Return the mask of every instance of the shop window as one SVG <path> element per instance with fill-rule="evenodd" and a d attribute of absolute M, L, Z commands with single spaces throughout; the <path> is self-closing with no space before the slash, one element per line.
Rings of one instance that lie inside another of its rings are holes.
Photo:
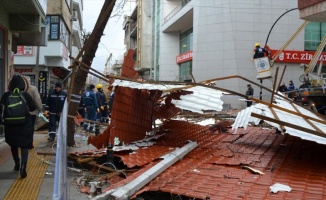
<path fill-rule="evenodd" d="M 316 22 L 310 22 L 306 25 L 305 29 L 304 42 L 304 49 L 307 51 L 315 51 L 317 50 L 319 45 L 326 33 L 326 23 Z M 325 49 L 324 50 L 325 52 Z"/>
<path fill-rule="evenodd" d="M 181 34 L 180 37 L 180 54 L 184 53 L 193 49 L 193 28 L 191 28 Z"/>
<path fill-rule="evenodd" d="M 180 82 L 184 82 L 187 81 L 185 82 L 191 81 L 191 77 L 192 65 L 192 61 L 188 61 L 190 62 L 181 63 L 179 66 L 179 80 Z"/>

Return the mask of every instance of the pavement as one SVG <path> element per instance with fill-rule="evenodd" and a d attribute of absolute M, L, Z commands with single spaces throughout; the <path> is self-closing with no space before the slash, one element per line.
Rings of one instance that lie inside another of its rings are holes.
<path fill-rule="evenodd" d="M 11 155 L 10 146 L 4 141 L 4 137 L 0 137 L 0 180 L 1 184 L 0 191 L 0 199 L 4 199 L 10 189 L 18 190 L 14 192 L 19 194 L 20 187 L 14 188 L 17 184 L 14 182 L 18 179 L 20 179 L 19 172 L 13 171 L 14 163 Z M 48 165 L 45 173 L 41 177 L 44 175 L 43 181 L 41 180 L 41 185 L 39 189 L 37 189 L 38 193 L 36 195 L 38 200 L 54 199 L 53 198 L 54 183 L 55 165 Z M 80 193 L 80 192 L 77 186 L 74 182 L 75 179 L 81 175 L 78 172 L 70 170 L 67 171 L 68 189 L 68 199 L 73 200 L 84 200 L 88 199 L 89 194 Z M 34 143 L 38 143 L 40 146 L 42 143 L 46 143 L 48 136 L 46 131 L 35 131 L 34 136 Z M 26 180 L 29 187 L 34 188 L 40 186 L 34 185 L 36 181 L 31 176 L 28 180 L 28 174 Z M 82 149 L 89 149 L 94 147 L 87 145 L 87 141 L 79 139 L 78 142 L 82 143 Z M 39 159 L 38 165 L 43 165 L 44 163 L 42 161 L 43 156 L 34 154 L 35 158 Z M 79 148 L 69 148 L 68 152 L 81 150 L 79 146 Z M 49 159 L 50 162 L 55 163 L 55 156 L 50 156 Z M 70 164 L 68 161 L 68 165 Z M 37 146 L 34 147 L 37 148 Z M 28 163 L 27 166 L 28 169 Z"/>

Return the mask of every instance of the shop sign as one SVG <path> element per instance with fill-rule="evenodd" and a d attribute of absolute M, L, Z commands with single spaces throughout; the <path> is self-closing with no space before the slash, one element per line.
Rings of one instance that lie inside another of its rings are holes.
<path fill-rule="evenodd" d="M 278 57 L 275 61 L 276 62 L 295 63 L 309 63 L 312 59 L 315 53 L 315 51 L 302 51 L 288 50 L 284 50 Z M 326 61 L 326 53 L 322 53 L 319 57 L 319 61 L 324 60 L 322 61 Z M 271 56 L 272 58 L 274 54 L 275 55 L 278 50 L 272 50 Z"/>
<path fill-rule="evenodd" d="M 33 54 L 33 46 L 17 46 L 17 53 L 14 55 L 23 56 L 32 56 Z"/>
<path fill-rule="evenodd" d="M 46 102 L 47 94 L 47 71 L 40 71 L 39 73 L 38 86 L 38 90 L 39 92 L 43 103 Z"/>
<path fill-rule="evenodd" d="M 186 52 L 177 56 L 176 59 L 176 63 L 178 64 L 192 60 L 193 56 L 193 52 L 191 51 L 187 51 L 189 52 Z"/>
<path fill-rule="evenodd" d="M 33 72 L 33 68 L 15 68 L 15 72 L 18 73 L 22 74 L 23 73 L 29 73 Z"/>

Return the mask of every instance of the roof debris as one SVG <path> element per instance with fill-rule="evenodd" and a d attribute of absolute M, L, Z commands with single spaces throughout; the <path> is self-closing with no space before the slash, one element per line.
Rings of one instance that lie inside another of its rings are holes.
<path fill-rule="evenodd" d="M 258 103 L 239 112 L 233 125 L 232 124 L 232 129 L 235 130 L 240 127 L 248 128 L 248 122 L 252 122 L 257 126 L 261 120 L 277 128 L 281 132 L 287 133 L 291 135 L 299 137 L 307 140 L 314 141 L 321 144 L 326 144 L 326 121 L 322 117 L 315 113 L 290 102 L 284 99 L 275 98 L 275 103 L 269 105 L 267 104 Z"/>
<path fill-rule="evenodd" d="M 201 199 L 208 197 L 212 199 L 248 198 L 267 199 L 271 195 L 267 188 L 274 183 L 288 181 L 292 188 L 291 193 L 274 193 L 273 198 L 288 198 L 305 199 L 307 195 L 322 199 L 324 194 L 316 192 L 311 194 L 311 189 L 317 187 L 308 185 L 311 178 L 315 177 L 319 186 L 323 188 L 323 181 L 318 181 L 326 178 L 326 173 L 322 173 L 326 162 L 322 152 L 326 151 L 326 146 L 316 143 L 326 144 L 326 124 L 323 118 L 305 109 L 277 96 L 272 104 L 255 99 L 256 104 L 239 112 L 234 121 L 220 119 L 217 113 L 221 111 L 223 103 L 220 99 L 225 92 L 211 87 L 167 84 L 155 84 L 148 82 L 135 82 L 123 80 L 114 80 L 113 85 L 116 91 L 110 125 L 99 137 L 92 137 L 87 141 L 99 148 L 104 148 L 109 144 L 113 144 L 115 138 L 119 139 L 120 143 L 112 148 L 115 158 L 119 158 L 119 164 L 123 163 L 127 175 L 117 181 L 112 181 L 110 186 L 101 189 L 104 193 L 113 195 L 118 198 L 127 196 L 132 199 L 150 192 L 159 192 Z M 164 155 L 168 155 L 189 143 L 194 140 L 198 146 L 176 163 L 172 164 L 162 164 L 168 160 Z M 158 165 L 162 168 L 149 179 L 147 171 Z M 119 170 L 109 171 L 109 165 L 104 168 L 110 174 Z M 271 187 L 271 191 L 280 191 L 278 187 Z M 303 172 L 310 175 L 303 177 L 298 176 Z M 210 117 L 201 117 L 209 113 Z M 262 128 L 261 119 L 265 122 Z M 102 158 L 107 154 L 103 151 Z M 297 136 L 305 140 L 290 136 Z M 253 126 L 247 125 L 253 122 Z M 288 133 L 283 135 L 279 132 Z"/>
<path fill-rule="evenodd" d="M 270 186 L 270 189 L 272 193 L 276 193 L 280 191 L 282 191 L 291 192 L 292 188 L 286 185 L 278 183 L 273 184 L 275 185 Z"/>

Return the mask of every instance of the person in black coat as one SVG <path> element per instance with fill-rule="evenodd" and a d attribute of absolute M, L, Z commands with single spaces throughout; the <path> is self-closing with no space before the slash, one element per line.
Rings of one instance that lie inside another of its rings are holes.
<path fill-rule="evenodd" d="M 14 171 L 20 171 L 21 178 L 25 178 L 27 175 L 26 168 L 28 157 L 28 148 L 33 140 L 33 130 L 34 128 L 32 122 L 31 116 L 29 112 L 26 112 L 25 118 L 25 122 L 22 124 L 16 124 L 14 125 L 10 124 L 6 124 L 4 129 L 5 133 L 5 141 L 11 148 L 12 155 L 15 162 Z M 1 98 L 0 102 L 3 106 L 7 100 L 7 99 L 11 92 L 17 87 L 21 92 L 26 101 L 29 111 L 34 111 L 36 108 L 35 104 L 31 96 L 27 93 L 28 85 L 25 81 L 21 75 L 15 74 L 12 78 L 9 83 L 9 88 L 8 86 L 9 91 L 5 92 Z M 21 151 L 21 164 L 20 159 L 18 153 L 18 147 Z"/>
<path fill-rule="evenodd" d="M 286 87 L 285 82 L 282 82 L 282 86 L 281 84 L 278 90 L 280 92 L 284 94 L 286 94 L 287 90 L 287 85 Z"/>
<path fill-rule="evenodd" d="M 248 96 L 248 98 L 251 97 L 253 97 L 254 91 L 254 90 L 249 83 L 247 86 L 246 96 Z M 250 107 L 252 104 L 252 100 L 247 99 L 247 107 Z"/>
<path fill-rule="evenodd" d="M 49 115 L 49 136 L 48 140 L 51 142 L 54 141 L 56 133 L 56 123 L 60 121 L 60 116 L 62 112 L 64 104 L 67 94 L 62 89 L 62 85 L 60 82 L 56 82 L 58 83 L 55 83 L 55 89 L 50 92 L 47 98 L 47 100 L 45 108 L 48 111 Z"/>
<path fill-rule="evenodd" d="M 265 57 L 269 55 L 269 52 L 264 48 L 259 46 L 261 45 L 258 43 L 256 43 L 255 46 L 253 57 L 253 59 Z"/>

